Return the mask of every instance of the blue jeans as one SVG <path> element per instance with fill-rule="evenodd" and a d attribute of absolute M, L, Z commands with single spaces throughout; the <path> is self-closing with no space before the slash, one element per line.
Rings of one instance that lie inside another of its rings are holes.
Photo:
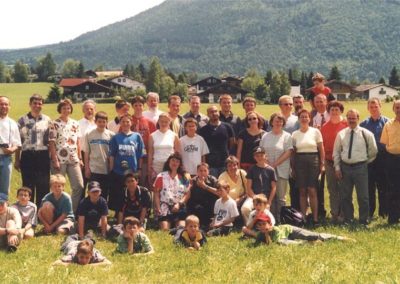
<path fill-rule="evenodd" d="M 10 155 L 0 155 L 0 192 L 5 193 L 8 197 L 10 187 L 10 183 L 12 170 L 12 156 Z"/>

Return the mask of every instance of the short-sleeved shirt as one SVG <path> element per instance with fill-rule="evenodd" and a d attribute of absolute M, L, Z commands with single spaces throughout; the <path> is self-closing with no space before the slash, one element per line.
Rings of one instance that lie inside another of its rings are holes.
<path fill-rule="evenodd" d="M 371 116 L 360 123 L 360 127 L 363 127 L 367 129 L 373 133 L 375 138 L 376 143 L 378 148 L 378 151 L 381 152 L 385 151 L 385 145 L 381 143 L 380 142 L 381 135 L 385 124 L 389 121 L 389 118 L 388 118 L 384 116 L 380 116 L 377 120 L 374 120 Z"/>
<path fill-rule="evenodd" d="M 204 126 L 208 123 L 209 119 L 207 116 L 201 113 L 200 113 L 196 115 L 189 111 L 183 115 L 183 117 L 186 121 L 189 118 L 193 118 L 197 121 L 198 127 L 199 128 L 203 127 Z"/>
<path fill-rule="evenodd" d="M 151 109 L 148 110 L 143 112 L 143 116 L 149 119 L 156 125 L 157 125 L 158 119 L 160 114 L 164 113 L 163 112 L 157 109 L 153 110 L 149 110 Z"/>
<path fill-rule="evenodd" d="M 156 127 L 154 123 L 149 119 L 143 116 L 139 118 L 132 116 L 132 123 L 131 130 L 140 134 L 142 138 L 145 145 L 146 151 L 148 151 L 148 143 L 151 132 L 152 133 L 156 131 Z"/>
<path fill-rule="evenodd" d="M 220 121 L 223 122 L 230 124 L 234 132 L 236 138 L 239 134 L 240 129 L 241 125 L 241 119 L 236 115 L 235 115 L 231 112 L 229 116 L 224 116 L 222 112 L 220 112 L 219 115 Z"/>
<path fill-rule="evenodd" d="M 48 116 L 41 114 L 35 119 L 30 112 L 20 118 L 18 121 L 18 125 L 20 133 L 22 145 L 22 151 L 30 150 L 39 151 L 44 151 L 48 150 L 49 134 L 49 124 L 51 120 Z"/>
<path fill-rule="evenodd" d="M 153 249 L 152 245 L 147 235 L 141 232 L 138 232 L 135 237 L 133 246 L 133 249 L 134 253 L 146 253 L 152 251 Z M 120 234 L 117 239 L 117 251 L 121 253 L 127 253 L 128 251 L 128 240 L 122 235 L 124 234 Z"/>
<path fill-rule="evenodd" d="M 83 118 L 78 121 L 80 129 L 79 136 L 79 138 L 83 138 L 86 134 L 87 133 L 92 130 L 96 128 L 97 127 L 94 121 L 91 121 L 85 118 Z"/>
<path fill-rule="evenodd" d="M 226 220 L 231 218 L 235 218 L 239 216 L 239 212 L 238 211 L 236 202 L 231 198 L 229 196 L 229 199 L 224 202 L 223 202 L 221 198 L 219 199 L 215 202 L 214 211 L 215 216 L 214 223 L 216 225 L 218 225 L 222 223 Z M 225 225 L 226 226 L 232 227 L 234 223 L 230 223 Z"/>
<path fill-rule="evenodd" d="M 280 225 L 278 226 L 274 226 L 270 235 L 273 242 L 279 242 L 284 239 L 287 239 L 289 236 L 293 231 L 293 229 L 291 225 Z M 257 234 L 256 241 L 257 242 L 265 242 L 265 234 L 264 234 L 260 232 Z"/>
<path fill-rule="evenodd" d="M 312 87 L 309 92 L 308 100 L 313 101 L 315 96 L 316 96 L 319 94 L 324 94 L 326 97 L 328 102 L 335 100 L 335 98 L 331 92 L 331 90 L 329 87 L 325 86 L 324 85 L 324 89 L 320 90 L 319 91 L 316 87 Z"/>
<path fill-rule="evenodd" d="M 173 205 L 181 201 L 182 199 L 187 193 L 189 189 L 189 180 L 185 179 L 181 176 L 177 174 L 173 179 L 170 175 L 168 171 L 164 171 L 157 175 L 154 185 L 155 188 L 161 188 L 160 193 L 160 216 L 166 216 L 172 214 L 171 210 Z"/>
<path fill-rule="evenodd" d="M 12 220 L 15 222 L 16 226 L 17 229 L 21 228 L 22 224 L 21 218 L 20 214 L 16 208 L 11 207 L 7 207 L 7 209 L 5 213 L 0 215 L 0 227 L 5 228 L 6 226 L 7 221 Z M 0 247 L 4 247 L 7 243 L 7 237 L 6 235 L 2 235 L 1 237 L 0 235 Z"/>
<path fill-rule="evenodd" d="M 37 225 L 37 205 L 31 202 L 29 200 L 27 206 L 23 206 L 18 202 L 12 205 L 12 207 L 18 210 L 21 216 L 22 223 L 22 227 L 24 227 L 28 224 L 32 224 L 30 225 L 35 226 Z"/>
<path fill-rule="evenodd" d="M 128 134 L 123 133 L 119 133 L 112 137 L 110 144 L 110 156 L 114 157 L 114 167 L 112 170 L 119 175 L 124 175 L 125 171 L 130 169 L 136 172 L 138 169 L 138 162 L 146 153 L 143 141 L 140 135 L 136 132 L 132 132 Z"/>
<path fill-rule="evenodd" d="M 21 140 L 19 131 L 17 123 L 9 117 L 4 117 L 6 118 L 0 118 L 0 144 L 8 144 L 10 148 L 12 146 L 16 146 L 20 147 L 21 145 Z M 4 153 L 1 147 L 0 148 L 0 154 L 4 154 Z"/>
<path fill-rule="evenodd" d="M 144 208 L 148 209 L 151 208 L 151 199 L 150 194 L 147 188 L 140 186 L 138 186 L 135 191 L 135 193 L 134 198 L 130 197 L 128 190 L 126 188 L 125 196 L 125 200 L 121 211 L 122 211 L 124 218 L 129 216 L 133 216 L 139 219 L 140 217 L 141 212 Z"/>
<path fill-rule="evenodd" d="M 224 167 L 225 161 L 229 154 L 229 140 L 234 137 L 234 133 L 232 127 L 226 123 L 222 122 L 217 126 L 213 125 L 209 123 L 203 127 L 199 130 L 199 134 L 203 137 L 207 144 L 209 149 L 209 153 L 206 157 L 206 160 L 210 167 L 216 168 L 219 167 Z"/>
<path fill-rule="evenodd" d="M 271 184 L 272 182 L 276 182 L 277 179 L 273 168 L 269 166 L 262 168 L 256 165 L 253 165 L 249 170 L 247 174 L 246 178 L 251 180 L 252 182 L 252 189 L 254 193 L 255 194 L 259 194 L 263 193 L 264 194 L 268 197 L 271 192 L 272 189 Z"/>
<path fill-rule="evenodd" d="M 259 134 L 253 136 L 245 129 L 239 133 L 238 139 L 240 139 L 243 141 L 243 145 L 241 155 L 240 162 L 243 163 L 248 163 L 255 164 L 256 162 L 253 156 L 253 150 L 259 146 L 262 136 L 266 133 L 263 129 Z"/>
<path fill-rule="evenodd" d="M 207 241 L 205 233 L 201 230 L 199 230 L 196 234 L 195 238 L 191 238 L 188 233 L 186 229 L 183 228 L 178 230 L 177 231 L 174 238 L 174 243 L 183 245 L 185 247 L 194 247 L 193 244 L 194 242 L 198 242 L 202 247 Z"/>
<path fill-rule="evenodd" d="M 380 142 L 386 146 L 386 150 L 390 153 L 392 154 L 399 155 L 400 153 L 400 123 L 398 120 L 392 119 L 386 123 L 382 132 Z"/>
<path fill-rule="evenodd" d="M 226 182 L 230 187 L 229 196 L 233 199 L 235 200 L 242 196 L 246 191 L 246 184 L 247 182 L 246 177 L 246 173 L 243 169 L 239 169 L 238 172 L 238 177 L 236 182 L 233 181 L 229 175 L 227 171 L 223 172 L 218 178 L 219 183 L 220 182 Z"/>
<path fill-rule="evenodd" d="M 188 207 L 191 208 L 195 207 L 198 204 L 200 204 L 207 208 L 211 208 L 212 209 L 215 203 L 215 202 L 218 198 L 216 195 L 208 191 L 197 186 L 197 182 L 198 178 L 197 176 L 192 179 L 192 185 L 190 191 L 191 191 L 190 198 L 188 202 Z M 217 184 L 217 179 L 209 174 L 205 180 L 205 184 L 213 188 L 216 188 Z"/>
<path fill-rule="evenodd" d="M 77 211 L 77 216 L 84 216 L 85 218 L 85 226 L 93 228 L 97 227 L 101 218 L 101 217 L 109 215 L 108 214 L 108 209 L 107 202 L 104 198 L 100 196 L 99 200 L 95 203 L 94 203 L 90 201 L 90 197 L 87 197 L 81 200 L 78 206 Z"/>
<path fill-rule="evenodd" d="M 286 120 L 285 126 L 284 126 L 283 130 L 291 134 L 296 130 L 298 130 L 300 126 L 299 124 L 298 117 L 297 115 L 293 114 L 291 114 Z"/>
<path fill-rule="evenodd" d="M 267 157 L 269 164 L 271 164 L 278 160 L 281 155 L 287 151 L 293 149 L 292 137 L 288 132 L 284 131 L 280 134 L 274 134 L 272 131 L 267 133 L 263 136 L 261 140 L 260 145 L 266 152 Z M 277 166 L 276 171 L 277 176 L 281 178 L 288 179 L 290 172 L 290 157 L 283 162 Z"/>
<path fill-rule="evenodd" d="M 50 122 L 49 141 L 53 141 L 55 143 L 56 151 L 58 159 L 61 164 L 74 164 L 79 162 L 79 159 L 77 151 L 78 147 L 77 146 L 79 135 L 80 134 L 79 125 L 77 121 L 69 118 L 67 122 L 62 121 L 60 118 Z"/>
<path fill-rule="evenodd" d="M 338 132 L 348 126 L 347 120 L 343 120 L 338 123 L 332 123 L 332 121 L 330 121 L 324 124 L 325 125 L 321 128 L 321 132 L 323 139 L 324 148 L 325 154 L 325 159 L 329 161 L 333 161 L 333 150 L 336 137 Z"/>
<path fill-rule="evenodd" d="M 193 138 L 186 135 L 180 138 L 181 151 L 183 164 L 187 172 L 192 175 L 196 175 L 197 171 L 197 167 L 201 162 L 202 156 L 207 155 L 209 152 L 208 146 L 202 136 L 196 134 Z"/>
<path fill-rule="evenodd" d="M 296 153 L 317 153 L 318 151 L 318 144 L 323 142 L 323 139 L 321 133 L 317 128 L 309 127 L 307 131 L 303 132 L 299 130 L 295 131 L 292 135 L 293 145 L 296 149 Z"/>
<path fill-rule="evenodd" d="M 53 205 L 55 209 L 54 216 L 54 220 L 55 220 L 63 214 L 65 214 L 67 219 L 68 218 L 74 220 L 74 215 L 72 207 L 72 203 L 70 195 L 64 192 L 63 191 L 59 199 L 54 198 L 54 193 L 50 192 L 43 197 L 42 202 L 42 206 L 44 202 L 49 202 Z"/>
<path fill-rule="evenodd" d="M 84 141 L 86 142 L 82 145 L 82 149 L 86 154 L 90 154 L 89 155 L 90 164 L 89 162 L 90 170 L 92 173 L 103 174 L 107 174 L 108 172 L 109 145 L 112 137 L 115 136 L 113 132 L 107 129 L 101 132 L 97 129 L 94 129 L 86 133 Z"/>

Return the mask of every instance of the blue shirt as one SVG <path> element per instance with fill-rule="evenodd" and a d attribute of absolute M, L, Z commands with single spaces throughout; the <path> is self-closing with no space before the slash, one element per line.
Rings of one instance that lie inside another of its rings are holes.
<path fill-rule="evenodd" d="M 43 197 L 42 202 L 42 206 L 44 202 L 51 202 L 55 209 L 54 216 L 55 220 L 63 214 L 65 214 L 67 219 L 68 218 L 74 220 L 74 216 L 72 208 L 72 203 L 70 195 L 64 192 L 63 191 L 61 197 L 57 200 L 52 192 L 50 192 Z"/>
<path fill-rule="evenodd" d="M 384 116 L 380 116 L 377 120 L 374 120 L 371 116 L 360 123 L 360 126 L 367 129 L 373 133 L 378 149 L 379 153 L 385 151 L 385 145 L 381 143 L 380 142 L 380 138 L 383 130 L 384 124 L 390 119 Z"/>
<path fill-rule="evenodd" d="M 114 157 L 114 166 L 112 170 L 116 173 L 120 175 L 124 175 L 125 171 L 130 169 L 137 173 L 138 167 L 138 163 L 139 159 L 143 157 L 146 153 L 143 141 L 139 133 L 133 132 L 129 134 L 119 133 L 114 136 L 113 137 L 110 142 L 110 156 Z"/>

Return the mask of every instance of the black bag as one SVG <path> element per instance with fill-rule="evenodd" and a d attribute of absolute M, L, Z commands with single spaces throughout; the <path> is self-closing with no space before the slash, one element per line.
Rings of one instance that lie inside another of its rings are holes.
<path fill-rule="evenodd" d="M 292 207 L 288 206 L 282 206 L 280 214 L 281 224 L 287 224 L 299 227 L 304 227 L 305 223 L 304 217 L 303 214 Z"/>

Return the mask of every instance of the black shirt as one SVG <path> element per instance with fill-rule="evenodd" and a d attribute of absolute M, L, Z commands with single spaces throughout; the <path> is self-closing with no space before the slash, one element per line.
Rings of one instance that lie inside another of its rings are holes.
<path fill-rule="evenodd" d="M 91 227 L 96 228 L 98 225 L 101 217 L 103 216 L 107 216 L 108 214 L 108 208 L 106 200 L 102 197 L 100 197 L 96 204 L 90 201 L 90 197 L 87 197 L 82 200 L 81 200 L 79 205 L 77 209 L 77 215 L 80 216 L 84 216 L 85 218 L 85 226 L 87 227 Z"/>
<path fill-rule="evenodd" d="M 204 189 L 200 188 L 197 184 L 198 177 L 197 176 L 192 179 L 192 184 L 190 198 L 187 205 L 189 209 L 193 209 L 198 205 L 199 205 L 204 208 L 208 208 L 212 210 L 214 207 L 215 201 L 219 198 L 216 195 Z M 205 183 L 206 185 L 211 187 L 216 188 L 217 182 L 218 182 L 216 178 L 210 175 L 206 178 Z"/>
<path fill-rule="evenodd" d="M 135 192 L 135 194 L 134 199 L 130 198 L 128 190 L 126 190 L 125 195 L 125 199 L 124 204 L 122 208 L 122 210 L 124 218 L 130 216 L 137 217 L 139 220 L 142 209 L 145 208 L 150 209 L 151 207 L 151 199 L 150 194 L 147 188 L 140 186 L 138 186 Z"/>
<path fill-rule="evenodd" d="M 268 197 L 271 191 L 271 182 L 277 180 L 274 169 L 272 167 L 268 166 L 264 168 L 258 167 L 256 164 L 249 169 L 246 178 L 252 180 L 252 189 L 254 193 L 255 194 L 259 194 L 263 193 L 264 194 Z"/>
<path fill-rule="evenodd" d="M 253 150 L 259 146 L 262 136 L 266 133 L 263 129 L 260 134 L 253 136 L 245 129 L 240 133 L 238 138 L 243 140 L 243 144 L 240 161 L 242 163 L 248 163 L 255 164 L 256 162 L 253 156 Z"/>

